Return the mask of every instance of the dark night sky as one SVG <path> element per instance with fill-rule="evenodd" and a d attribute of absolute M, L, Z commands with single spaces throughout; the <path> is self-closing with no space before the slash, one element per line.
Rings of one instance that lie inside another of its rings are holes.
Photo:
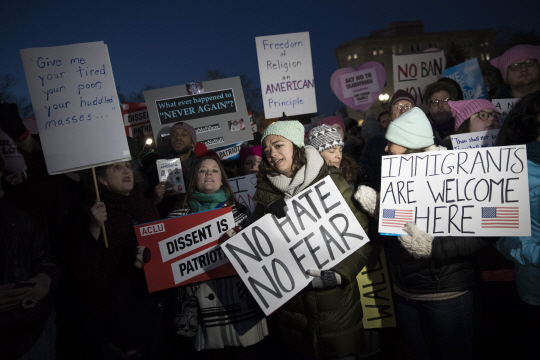
<path fill-rule="evenodd" d="M 230 76 L 245 74 L 259 86 L 258 64 L 254 37 L 259 36 L 309 31 L 310 35 L 318 107 L 319 113 L 330 115 L 341 105 L 330 90 L 329 81 L 337 66 L 333 50 L 338 44 L 369 35 L 369 32 L 383 27 L 394 21 L 424 20 L 425 32 L 488 28 L 492 27 L 506 34 L 516 31 L 540 31 L 540 0 L 510 2 L 497 0 L 489 2 L 472 1 L 434 2 L 415 1 L 399 2 L 390 0 L 377 2 L 357 1 L 204 1 L 124 1 L 104 0 L 86 1 L 9 1 L 0 1 L 0 73 L 12 73 L 20 82 L 13 90 L 17 96 L 29 96 L 19 51 L 24 48 L 53 46 L 95 41 L 104 41 L 108 46 L 116 83 L 124 94 L 139 90 L 146 84 L 166 87 L 204 79 L 207 70 L 216 69 Z"/>

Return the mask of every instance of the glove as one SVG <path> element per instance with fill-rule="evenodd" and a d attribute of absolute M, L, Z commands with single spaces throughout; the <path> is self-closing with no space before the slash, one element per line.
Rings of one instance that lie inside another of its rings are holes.
<path fill-rule="evenodd" d="M 23 126 L 22 120 L 19 114 L 17 104 L 12 104 L 4 103 L 0 105 L 0 127 L 11 139 L 17 140 L 23 136 L 28 131 L 24 125 Z"/>
<path fill-rule="evenodd" d="M 151 252 L 150 248 L 142 246 L 138 246 L 135 251 L 134 258 L 134 263 L 137 268 L 141 268 L 151 260 Z"/>
<path fill-rule="evenodd" d="M 287 208 L 286 204 L 284 199 L 280 199 L 268 205 L 265 211 L 265 214 L 269 214 L 268 213 L 272 214 L 278 218 L 282 218 L 286 216 Z"/>
<path fill-rule="evenodd" d="M 380 194 L 370 187 L 361 185 L 354 194 L 354 198 L 360 203 L 361 207 L 366 213 L 372 217 L 377 218 L 379 214 L 379 210 Z"/>
<path fill-rule="evenodd" d="M 331 270 L 310 270 L 306 270 L 306 274 L 314 277 L 311 282 L 313 287 L 317 289 L 322 289 L 333 288 L 341 284 L 342 280 L 340 274 L 337 273 Z"/>
<path fill-rule="evenodd" d="M 414 222 L 406 222 L 404 230 L 408 235 L 404 235 L 398 236 L 398 239 L 407 251 L 415 257 L 416 259 L 421 258 L 431 258 L 432 244 L 434 237 L 419 229 Z"/>
<path fill-rule="evenodd" d="M 242 229 L 242 227 L 238 226 L 236 226 L 230 229 L 222 235 L 221 236 L 218 241 L 218 244 L 220 244 L 226 241 L 230 238 L 234 236 L 239 233 Z"/>

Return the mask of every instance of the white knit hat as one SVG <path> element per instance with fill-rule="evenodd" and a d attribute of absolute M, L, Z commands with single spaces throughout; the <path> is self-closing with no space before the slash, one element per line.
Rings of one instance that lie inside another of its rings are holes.
<path fill-rule="evenodd" d="M 434 138 L 432 129 L 429 121 L 424 112 L 417 107 L 414 107 L 403 114 L 390 123 L 384 138 L 391 142 L 409 149 L 421 149 L 434 144 Z"/>

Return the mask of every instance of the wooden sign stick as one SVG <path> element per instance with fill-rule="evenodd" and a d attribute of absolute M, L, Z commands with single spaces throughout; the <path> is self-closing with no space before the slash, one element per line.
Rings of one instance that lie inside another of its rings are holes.
<path fill-rule="evenodd" d="M 92 171 L 95 188 L 96 196 L 97 196 L 97 200 L 100 201 L 100 197 L 98 188 L 96 175 L 94 166 L 93 168 L 92 166 Z M 108 248 L 108 242 L 106 232 L 105 225 L 103 222 L 102 226 L 102 230 L 104 238 L 105 247 Z"/>

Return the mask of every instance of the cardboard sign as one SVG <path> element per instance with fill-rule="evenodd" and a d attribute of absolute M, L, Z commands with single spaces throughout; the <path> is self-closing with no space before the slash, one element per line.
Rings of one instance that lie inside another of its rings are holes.
<path fill-rule="evenodd" d="M 445 151 L 436 151 L 406 155 L 390 156 L 383 156 L 379 220 L 379 233 L 390 234 L 405 234 L 402 230 L 405 223 L 409 221 L 415 222 L 418 228 L 434 236 L 530 236 L 531 232 L 526 145 Z"/>
<path fill-rule="evenodd" d="M 150 123 L 150 118 L 148 113 L 147 108 L 145 103 L 122 103 L 122 112 L 124 124 L 126 135 L 132 137 L 136 139 L 143 137 L 148 136 L 153 134 L 152 127 Z"/>
<path fill-rule="evenodd" d="M 192 214 L 135 226 L 135 231 L 139 245 L 149 247 L 152 253 L 151 261 L 144 266 L 149 293 L 173 287 L 201 281 L 211 279 L 235 275 L 236 273 L 223 253 L 218 240 L 225 232 L 235 226 L 233 214 L 230 207 Z"/>
<path fill-rule="evenodd" d="M 443 77 L 451 78 L 459 84 L 463 94 L 464 100 L 479 99 L 489 99 L 487 91 L 479 65 L 478 60 L 475 58 L 442 71 Z"/>
<path fill-rule="evenodd" d="M 309 32 L 304 32 L 267 36 L 255 37 L 264 109 L 266 119 L 283 117 L 283 113 L 290 116 L 317 112 L 315 89 L 310 43 Z"/>
<path fill-rule="evenodd" d="M 51 174 L 69 172 L 131 159 L 122 121 L 121 109 L 117 94 L 107 47 L 102 41 L 64 46 L 25 49 L 21 50 L 22 59 L 48 171 Z"/>
<path fill-rule="evenodd" d="M 509 99 L 493 99 L 492 102 L 495 106 L 496 107 L 498 112 L 500 113 L 499 120 L 500 125 L 502 125 L 509 112 L 511 111 L 514 106 L 520 99 L 521 98 L 511 98 Z"/>
<path fill-rule="evenodd" d="M 197 141 L 206 144 L 208 150 L 239 142 L 253 139 L 252 132 L 249 128 L 249 117 L 246 106 L 243 92 L 239 76 L 230 78 L 201 82 L 204 89 L 203 93 L 188 94 L 188 88 L 184 85 L 144 91 L 144 95 L 159 153 L 163 153 L 167 150 L 159 139 L 164 135 L 168 134 L 171 126 L 178 122 L 185 122 L 194 127 L 197 134 Z"/>
<path fill-rule="evenodd" d="M 222 248 L 244 282 L 267 316 L 286 302 L 311 282 L 312 278 L 304 274 L 307 269 L 330 269 L 369 241 L 367 236 L 338 190 L 331 178 L 328 176 L 294 197 L 286 201 L 288 209 L 286 217 L 279 219 L 272 215 L 268 214 L 223 244 Z"/>
<path fill-rule="evenodd" d="M 257 179 L 255 174 L 228 179 L 230 185 L 234 193 L 237 202 L 244 205 L 249 208 L 252 213 L 255 211 L 256 204 L 252 199 L 256 191 Z"/>
<path fill-rule="evenodd" d="M 393 305 L 392 294 L 389 274 L 383 249 L 380 250 L 376 257 L 370 257 L 370 261 L 357 277 L 361 298 L 363 313 L 363 324 L 365 329 L 381 328 L 386 327 L 396 327 L 395 313 Z"/>
<path fill-rule="evenodd" d="M 442 72 L 445 68 L 446 62 L 444 51 L 437 52 L 428 52 L 419 54 L 403 55 L 393 55 L 393 70 L 394 92 L 401 89 L 409 93 L 415 100 L 416 106 L 422 108 L 425 112 L 428 108 L 428 99 L 424 96 L 427 86 L 442 77 Z"/>
<path fill-rule="evenodd" d="M 494 129 L 492 130 L 488 130 L 476 132 L 460 134 L 451 135 L 452 144 L 454 150 L 478 148 L 495 146 L 498 133 L 500 129 Z"/>
<path fill-rule="evenodd" d="M 3 158 L 5 162 L 5 169 L 11 173 L 18 174 L 26 170 L 26 165 L 23 156 L 19 151 L 14 141 L 4 132 L 0 129 L 0 144 L 1 158 Z M 38 134 L 37 127 L 35 118 L 23 118 L 23 123 L 28 130 L 29 130 L 31 134 Z M 4 177 L 6 174 L 4 171 Z"/>
<path fill-rule="evenodd" d="M 358 69 L 348 68 L 343 68 L 338 70 L 332 75 L 331 82 L 332 90 L 338 99 L 346 105 L 358 111 L 365 111 L 369 109 L 378 98 L 386 81 L 386 73 L 383 66 L 377 62 L 368 62 L 361 65 Z"/>

